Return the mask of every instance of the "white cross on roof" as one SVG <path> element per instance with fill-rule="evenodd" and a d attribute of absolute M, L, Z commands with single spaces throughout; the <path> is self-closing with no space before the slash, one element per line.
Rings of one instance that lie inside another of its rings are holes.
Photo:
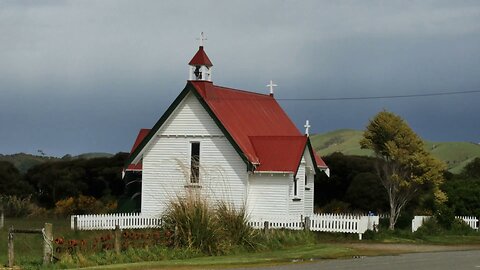
<path fill-rule="evenodd" d="M 201 46 L 203 47 L 204 45 L 204 41 L 207 40 L 206 35 L 205 37 L 204 32 L 201 32 L 200 35 L 200 37 L 196 39 L 199 40 L 200 47 Z"/>
<path fill-rule="evenodd" d="M 311 127 L 309 123 L 309 120 L 306 120 L 306 124 L 304 125 L 305 129 L 305 133 L 308 137 L 309 135 L 309 128 Z"/>
<path fill-rule="evenodd" d="M 274 87 L 279 86 L 275 84 L 274 84 L 272 80 L 270 80 L 270 84 L 266 85 L 267 88 L 268 86 L 270 90 L 270 94 L 273 95 L 274 91 Z"/>

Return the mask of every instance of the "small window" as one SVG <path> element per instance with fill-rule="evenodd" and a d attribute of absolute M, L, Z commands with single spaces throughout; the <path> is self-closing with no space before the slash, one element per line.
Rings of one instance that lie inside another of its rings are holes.
<path fill-rule="evenodd" d="M 294 177 L 294 196 L 297 196 L 298 192 L 298 178 Z"/>
<path fill-rule="evenodd" d="M 191 169 L 190 176 L 190 182 L 193 183 L 199 183 L 199 174 L 200 154 L 200 143 L 198 142 L 192 142 L 191 145 L 191 158 L 190 171 Z"/>

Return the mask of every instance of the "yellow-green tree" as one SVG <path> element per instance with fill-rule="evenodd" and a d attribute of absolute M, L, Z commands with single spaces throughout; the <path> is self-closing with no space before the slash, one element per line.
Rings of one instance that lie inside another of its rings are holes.
<path fill-rule="evenodd" d="M 363 138 L 360 143 L 362 148 L 373 150 L 378 159 L 376 166 L 376 171 L 388 195 L 390 210 L 390 222 L 389 229 L 393 230 L 400 214 L 402 210 L 408 202 L 422 191 L 428 190 L 434 193 L 435 199 L 438 203 L 442 203 L 446 200 L 446 196 L 439 188 L 443 181 L 443 172 L 445 169 L 445 165 L 436 159 L 424 149 L 423 141 L 419 137 L 408 125 L 402 118 L 388 111 L 382 111 L 373 118 L 368 125 L 363 135 Z"/>

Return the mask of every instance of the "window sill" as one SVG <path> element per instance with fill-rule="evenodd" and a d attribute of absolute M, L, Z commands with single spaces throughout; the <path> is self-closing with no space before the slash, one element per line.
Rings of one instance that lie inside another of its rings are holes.
<path fill-rule="evenodd" d="M 292 201 L 301 201 L 301 198 L 293 198 Z"/>
<path fill-rule="evenodd" d="M 311 190 L 311 188 L 309 187 L 305 187 L 305 190 Z"/>
<path fill-rule="evenodd" d="M 199 184 L 192 184 L 194 183 L 190 184 L 184 185 L 185 188 L 193 188 L 198 189 L 196 188 L 201 188 L 203 187 Z"/>

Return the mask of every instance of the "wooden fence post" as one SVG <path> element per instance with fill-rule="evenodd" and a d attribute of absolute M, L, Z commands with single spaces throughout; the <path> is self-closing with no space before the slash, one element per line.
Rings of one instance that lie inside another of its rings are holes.
<path fill-rule="evenodd" d="M 179 226 L 175 225 L 174 232 L 174 240 L 173 238 L 174 247 L 178 247 L 179 238 L 178 235 L 178 227 Z"/>
<path fill-rule="evenodd" d="M 269 221 L 264 221 L 264 233 L 268 233 L 269 227 Z"/>
<path fill-rule="evenodd" d="M 43 264 L 47 264 L 51 263 L 53 255 L 53 227 L 51 223 L 45 223 L 43 232 L 44 244 Z"/>
<path fill-rule="evenodd" d="M 4 213 L 3 209 L 0 209 L 0 228 L 1 230 L 4 226 Z"/>
<path fill-rule="evenodd" d="M 75 232 L 78 230 L 78 217 L 76 216 L 75 215 L 73 219 L 74 225 L 73 223 L 73 228 Z"/>
<path fill-rule="evenodd" d="M 8 234 L 8 266 L 9 268 L 13 268 L 14 262 L 14 240 L 13 227 L 14 226 L 10 227 Z"/>
<path fill-rule="evenodd" d="M 304 227 L 305 231 L 310 231 L 310 228 L 311 224 L 310 217 L 308 216 L 306 216 L 304 220 Z"/>
<path fill-rule="evenodd" d="M 121 250 L 121 233 L 119 225 L 117 225 L 119 224 L 115 225 L 114 238 L 114 249 L 117 255 L 119 255 Z"/>

